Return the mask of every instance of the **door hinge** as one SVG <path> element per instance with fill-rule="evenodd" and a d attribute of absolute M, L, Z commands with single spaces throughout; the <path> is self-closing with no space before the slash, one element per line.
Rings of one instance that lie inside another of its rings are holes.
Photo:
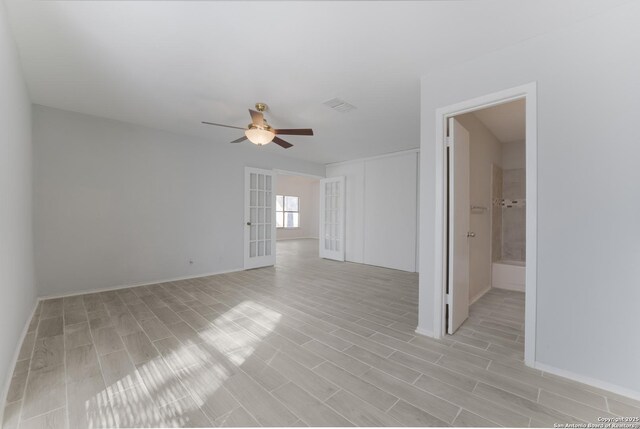
<path fill-rule="evenodd" d="M 446 147 L 451 147 L 452 142 L 452 138 L 450 137 L 446 137 L 445 139 L 445 143 Z"/>
<path fill-rule="evenodd" d="M 449 293 L 447 293 L 446 296 L 446 304 L 451 305 L 452 305 L 452 295 Z"/>

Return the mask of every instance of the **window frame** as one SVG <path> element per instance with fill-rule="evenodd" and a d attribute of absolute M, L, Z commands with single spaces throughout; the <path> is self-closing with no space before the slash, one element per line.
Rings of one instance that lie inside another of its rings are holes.
<path fill-rule="evenodd" d="M 280 195 L 276 194 L 276 217 L 275 221 L 276 225 L 276 229 L 284 229 L 288 230 L 295 229 L 300 229 L 300 197 L 293 195 L 286 195 L 284 194 Z M 287 227 L 285 221 L 286 217 L 286 213 L 298 213 L 298 226 Z M 298 202 L 297 207 L 298 205 L 298 210 L 286 210 L 286 206 L 285 202 L 287 197 L 290 198 L 297 198 Z M 278 213 L 283 213 L 283 226 L 277 226 L 278 218 Z M 277 201 L 278 197 L 283 197 L 282 204 L 282 210 L 278 210 Z"/>

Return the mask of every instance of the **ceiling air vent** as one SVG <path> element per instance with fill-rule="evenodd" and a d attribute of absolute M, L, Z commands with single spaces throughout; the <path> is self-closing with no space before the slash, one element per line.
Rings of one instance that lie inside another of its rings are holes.
<path fill-rule="evenodd" d="M 355 106 L 341 99 L 337 98 L 332 99 L 324 102 L 323 104 L 335 111 L 343 113 L 356 109 Z"/>

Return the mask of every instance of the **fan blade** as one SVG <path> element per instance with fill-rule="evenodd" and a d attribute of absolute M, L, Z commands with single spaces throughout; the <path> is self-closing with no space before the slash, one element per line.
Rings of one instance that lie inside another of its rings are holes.
<path fill-rule="evenodd" d="M 310 136 L 314 135 L 312 129 L 277 129 L 273 131 L 276 134 L 289 135 L 293 135 Z"/>
<path fill-rule="evenodd" d="M 249 109 L 250 114 L 252 119 L 252 123 L 255 125 L 260 126 L 264 126 L 264 117 L 262 113 Z"/>
<path fill-rule="evenodd" d="M 278 145 L 286 149 L 292 147 L 293 145 L 278 137 L 274 137 L 272 141 Z"/>
<path fill-rule="evenodd" d="M 247 137 L 246 136 L 242 136 L 242 137 L 230 142 L 231 143 L 239 143 L 245 140 L 247 140 Z"/>
<path fill-rule="evenodd" d="M 206 124 L 211 125 L 224 127 L 236 129 L 246 130 L 246 128 L 227 125 L 202 121 L 203 124 Z"/>

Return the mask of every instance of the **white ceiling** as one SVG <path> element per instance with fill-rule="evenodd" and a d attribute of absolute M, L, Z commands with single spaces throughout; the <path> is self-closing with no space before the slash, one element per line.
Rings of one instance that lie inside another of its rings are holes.
<path fill-rule="evenodd" d="M 512 102 L 501 104 L 474 112 L 474 114 L 493 134 L 500 142 L 504 143 L 525 140 L 526 136 L 526 115 L 525 100 L 521 99 Z"/>
<path fill-rule="evenodd" d="M 271 144 L 264 149 L 294 157 L 325 163 L 419 147 L 419 78 L 437 68 L 463 61 L 546 32 L 553 31 L 629 0 L 515 0 L 326 2 L 160 1 L 40 1 L 6 0 L 31 96 L 34 103 L 135 123 L 210 139 L 213 144 L 223 144 L 240 136 L 241 131 L 200 125 L 202 120 L 245 126 L 250 120 L 246 109 L 263 100 L 272 107 L 267 116 L 275 127 L 313 127 L 317 136 L 288 138 L 296 146 L 285 151 Z M 321 103 L 337 96 L 358 107 L 349 113 L 336 113 Z"/>

